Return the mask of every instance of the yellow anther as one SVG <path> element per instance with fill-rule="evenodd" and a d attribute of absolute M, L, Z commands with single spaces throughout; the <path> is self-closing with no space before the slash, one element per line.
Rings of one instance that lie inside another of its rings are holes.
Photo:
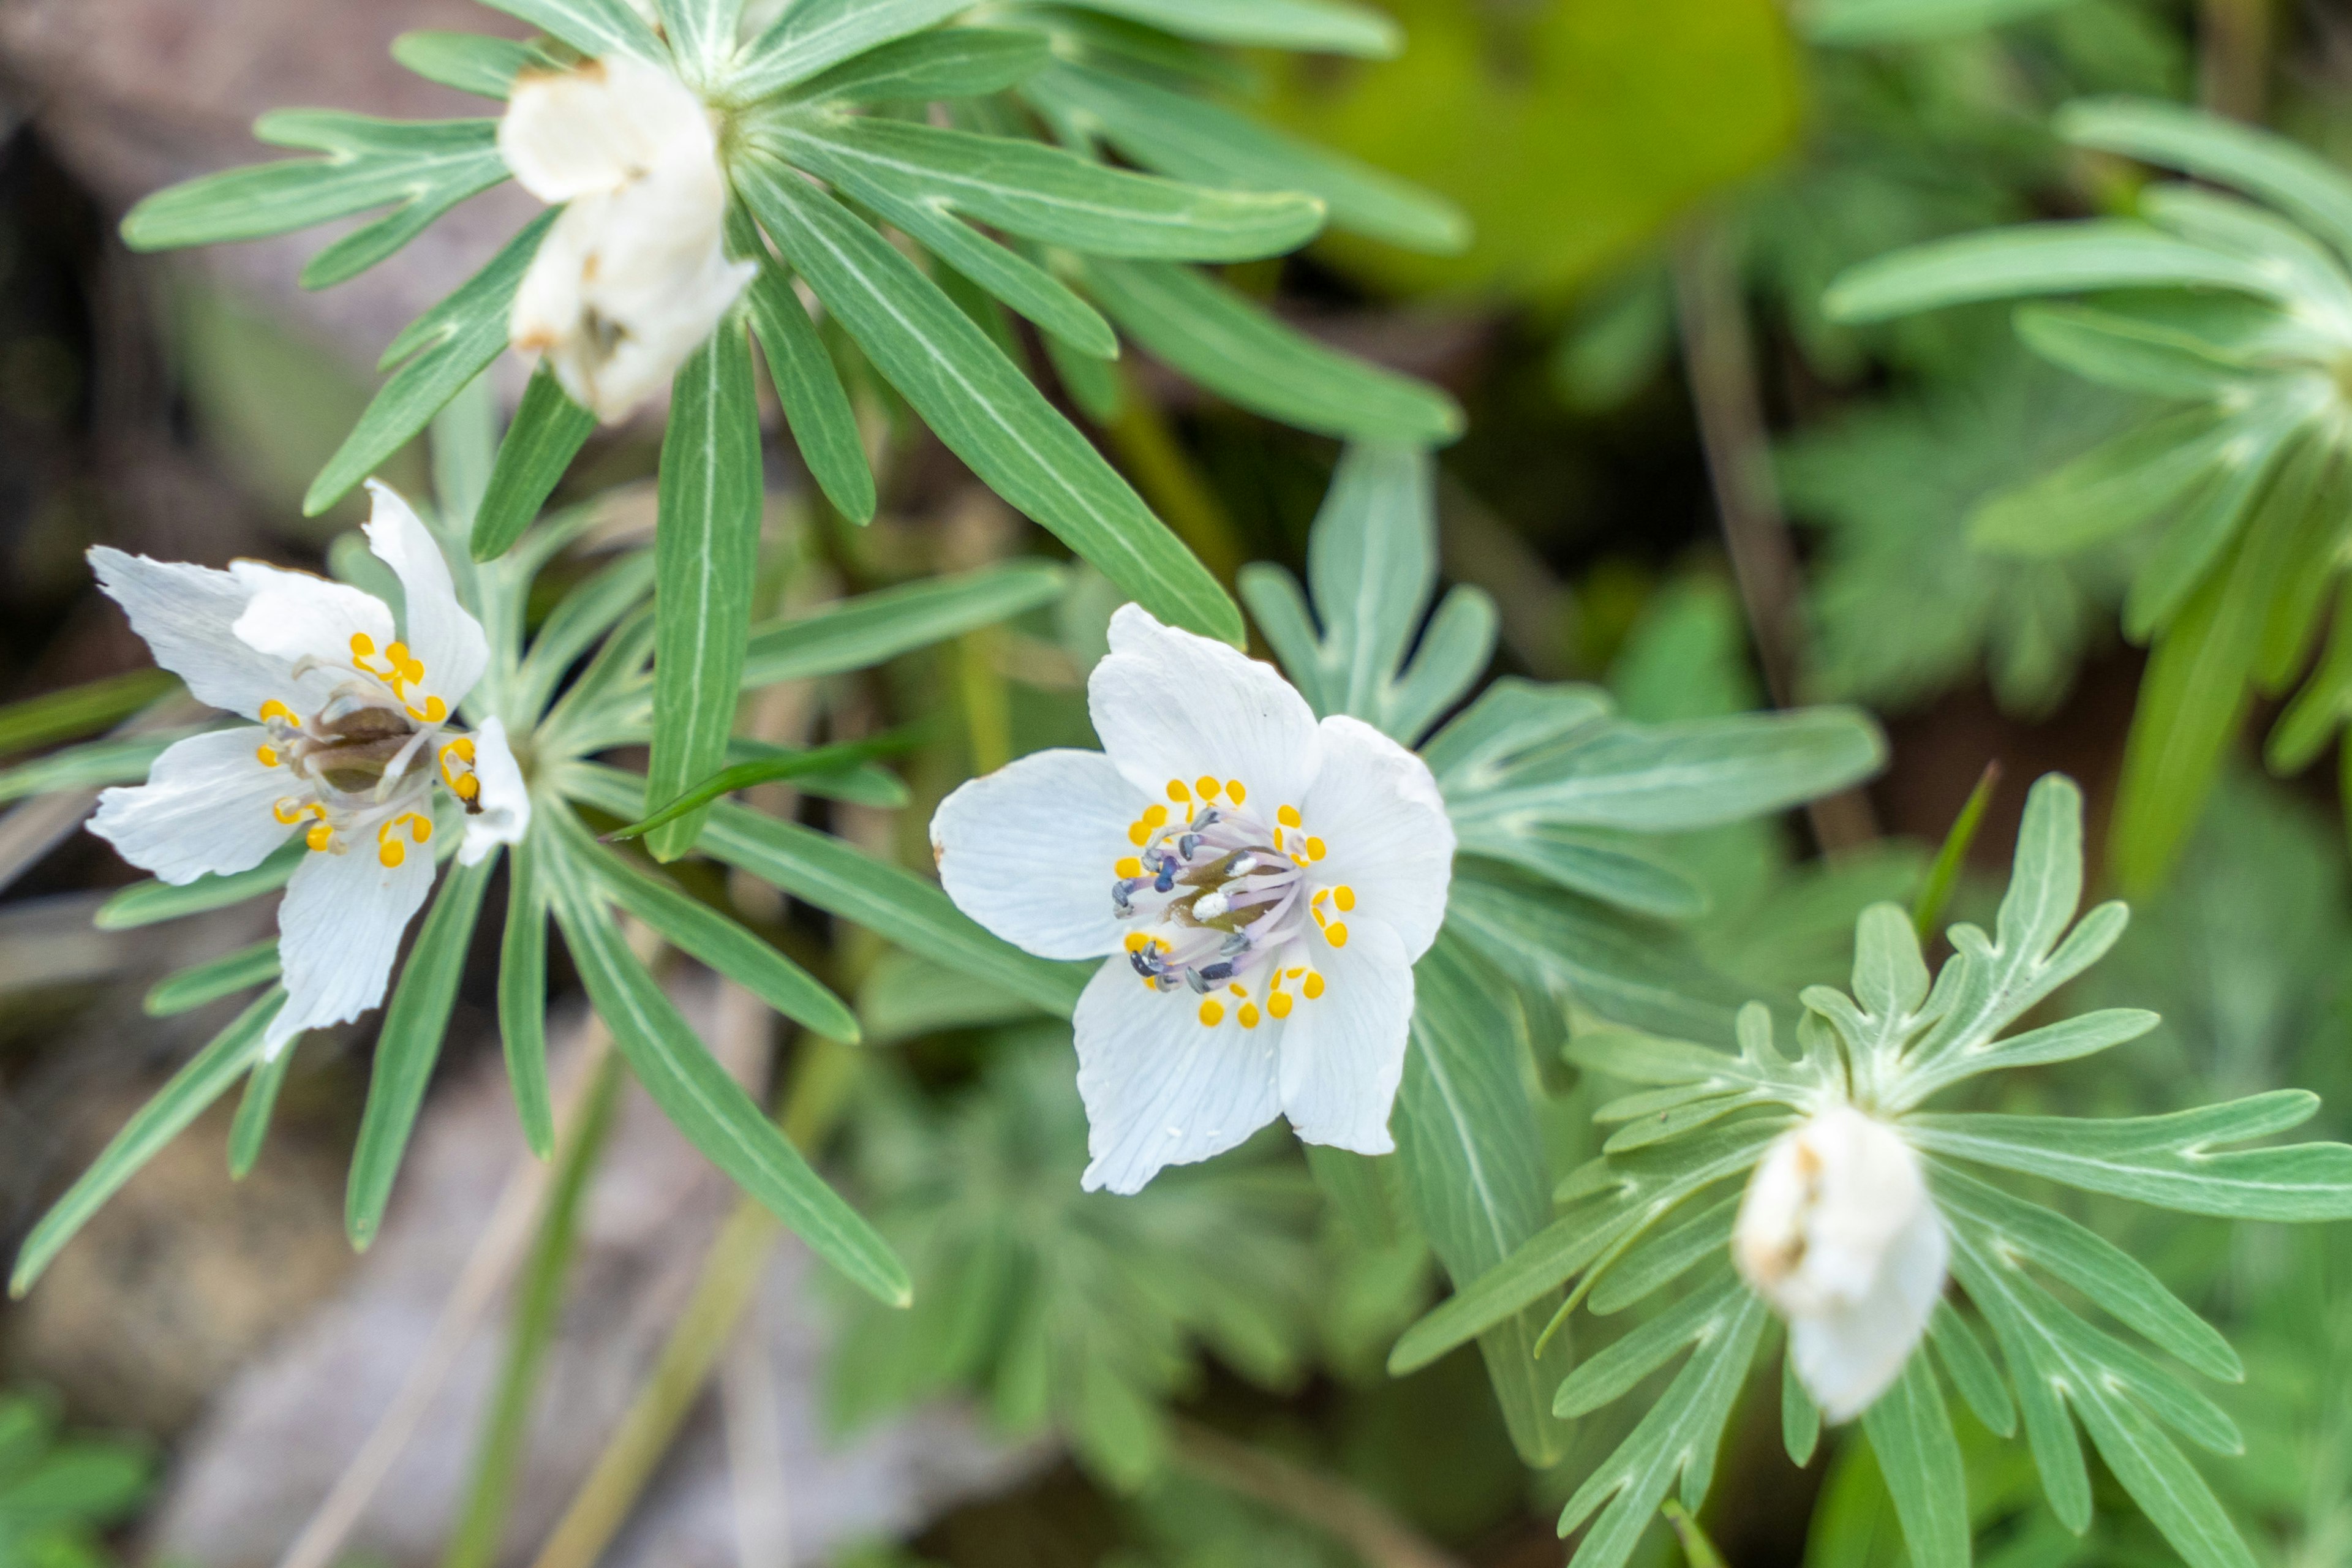
<path fill-rule="evenodd" d="M 1150 944 L 1151 939 L 1143 931 L 1131 931 L 1126 937 L 1124 942 L 1124 950 L 1130 953 L 1139 952 Z"/>
<path fill-rule="evenodd" d="M 1308 858 L 1312 861 L 1321 861 L 1327 854 L 1327 847 L 1323 840 L 1318 837 L 1309 837 L 1307 841 L 1306 847 Z"/>
<path fill-rule="evenodd" d="M 1343 912 L 1351 911 L 1356 904 L 1356 897 L 1351 887 L 1343 885 L 1333 889 L 1333 897 L 1338 909 Z"/>
<path fill-rule="evenodd" d="M 1149 840 L 1152 831 L 1148 824 L 1139 821 L 1130 826 L 1128 836 L 1131 844 L 1139 847 Z"/>
<path fill-rule="evenodd" d="M 282 797 L 273 805 L 272 811 L 274 818 L 281 824 L 290 826 L 301 820 L 304 807 L 291 797 Z"/>
<path fill-rule="evenodd" d="M 365 658 L 373 656 L 375 649 L 372 637 L 363 633 L 356 633 L 352 636 L 349 646 L 353 656 L 358 658 Z"/>
<path fill-rule="evenodd" d="M 1188 801 L 1191 797 L 1191 792 L 1182 781 L 1171 779 L 1167 787 L 1167 794 L 1171 801 Z"/>
<path fill-rule="evenodd" d="M 1164 954 L 1172 951 L 1172 944 L 1165 939 L 1155 939 L 1154 944 L 1157 950 Z"/>
<path fill-rule="evenodd" d="M 1213 998 L 1204 1001 L 1201 1004 L 1198 1014 L 1200 1023 L 1205 1026 L 1213 1026 L 1223 1022 L 1223 1009 L 1220 1003 Z"/>
<path fill-rule="evenodd" d="M 1253 1029 L 1257 1026 L 1261 1020 L 1259 1010 L 1255 1005 L 1244 1005 L 1238 1012 L 1238 1020 L 1244 1029 Z"/>
<path fill-rule="evenodd" d="M 451 786 L 461 800 L 471 802 L 478 798 L 481 789 L 478 779 L 470 773 L 454 780 Z"/>
<path fill-rule="evenodd" d="M 1290 828 L 1298 828 L 1302 824 L 1303 818 L 1296 805 L 1285 805 L 1277 809 L 1277 821 L 1281 826 Z"/>
<path fill-rule="evenodd" d="M 449 711 L 447 702 L 438 695 L 427 698 L 425 710 L 425 719 L 426 722 L 438 723 L 446 719 Z M 421 670 L 419 676 L 412 679 L 421 679 Z"/>
<path fill-rule="evenodd" d="M 444 747 L 445 754 L 453 753 L 469 763 L 475 760 L 477 753 L 475 741 L 470 737 L 461 737 Z"/>
<path fill-rule="evenodd" d="M 381 844 L 379 851 L 379 858 L 382 865 L 388 868 L 396 868 L 404 863 L 405 855 L 405 847 L 395 839 Z"/>
<path fill-rule="evenodd" d="M 1195 787 L 1199 795 L 1204 799 L 1213 799 L 1218 795 L 1220 787 L 1217 780 L 1211 776 L 1203 775 L 1196 781 Z"/>
<path fill-rule="evenodd" d="M 295 727 L 299 727 L 299 719 L 285 702 L 276 700 L 271 700 L 263 705 L 259 712 L 259 718 L 264 723 L 274 720 L 281 720 Z"/>
<path fill-rule="evenodd" d="M 310 851 L 326 851 L 331 843 L 332 832 L 331 826 L 322 821 L 314 825 L 305 832 L 305 841 Z"/>
<path fill-rule="evenodd" d="M 1156 829 L 1163 826 L 1169 821 L 1170 815 L 1167 806 L 1155 804 L 1148 808 L 1143 815 L 1142 821 L 1147 827 Z"/>
<path fill-rule="evenodd" d="M 1132 856 L 1119 859 L 1115 865 L 1115 875 L 1120 878 L 1130 879 L 1139 878 L 1144 873 L 1140 859 Z"/>
<path fill-rule="evenodd" d="M 1286 977 L 1296 981 L 1307 973 L 1303 966 L 1291 968 L 1285 972 Z"/>
<path fill-rule="evenodd" d="M 1324 935 L 1333 947 L 1345 947 L 1348 938 L 1348 927 L 1342 922 L 1334 922 L 1324 928 Z"/>
<path fill-rule="evenodd" d="M 1303 987 L 1304 994 L 1310 1000 L 1318 999 L 1324 994 L 1326 982 L 1320 973 L 1310 973 L 1306 978 Z"/>
<path fill-rule="evenodd" d="M 257 758 L 266 768 L 276 768 L 279 763 L 279 755 L 273 747 L 264 745 L 257 749 Z"/>
<path fill-rule="evenodd" d="M 416 842 L 423 843 L 429 840 L 433 832 L 433 825 L 429 818 L 420 814 L 413 814 L 410 817 L 412 836 Z"/>
<path fill-rule="evenodd" d="M 1320 906 L 1324 900 L 1331 896 L 1331 891 L 1328 888 L 1317 890 L 1310 901 L 1314 906 Z"/>
<path fill-rule="evenodd" d="M 410 658 L 410 651 L 404 642 L 395 641 L 387 646 L 384 651 L 385 659 L 397 669 L 404 666 Z"/>
<path fill-rule="evenodd" d="M 1238 981 L 1229 984 L 1228 990 L 1234 995 L 1246 998 L 1249 994 L 1245 986 Z"/>
<path fill-rule="evenodd" d="M 1245 801 L 1246 792 L 1243 784 L 1237 780 L 1227 781 L 1225 792 L 1234 805 L 1241 805 Z"/>
<path fill-rule="evenodd" d="M 1267 1008 L 1276 1019 L 1287 1018 L 1295 1005 L 1295 1000 L 1288 993 L 1277 991 L 1268 998 Z"/>

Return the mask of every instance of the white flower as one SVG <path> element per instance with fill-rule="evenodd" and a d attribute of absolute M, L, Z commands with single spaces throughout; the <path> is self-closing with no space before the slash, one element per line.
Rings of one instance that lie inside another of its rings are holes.
<path fill-rule="evenodd" d="M 1107 752 L 1040 752 L 957 790 L 935 815 L 930 834 L 945 888 L 965 911 L 1002 938 L 1050 959 L 1110 956 L 1085 990 L 1075 1016 L 1079 1085 L 1091 1124 L 1086 1188 L 1135 1193 L 1165 1165 L 1200 1161 L 1235 1145 L 1280 1113 L 1305 1141 L 1379 1154 L 1393 1148 L 1386 1125 L 1402 1066 L 1414 996 L 1412 965 L 1433 942 L 1444 912 L 1455 839 L 1433 778 L 1420 759 L 1354 718 L 1315 719 L 1306 700 L 1271 668 L 1216 642 L 1164 626 L 1131 604 L 1112 619 L 1109 649 L 1089 681 L 1091 715 Z"/>
<path fill-rule="evenodd" d="M 400 577 L 407 607 L 405 641 L 383 601 L 350 586 L 247 561 L 223 572 L 94 548 L 89 555 L 103 590 L 120 603 L 163 667 L 178 673 L 199 700 L 258 721 L 181 740 L 159 756 L 144 786 L 105 790 L 90 826 L 129 859 L 170 884 L 250 869 L 299 831 L 310 851 L 292 877 L 278 913 L 286 1002 L 268 1033 L 272 1055 L 300 1031 L 352 1019 L 381 1002 L 403 932 L 434 882 L 437 793 L 453 796 L 468 819 L 458 858 L 468 865 L 524 835 L 530 798 L 498 719 L 466 735 L 446 729 L 488 661 L 483 629 L 457 601 L 445 558 L 421 521 L 394 492 L 372 481 L 375 507 L 366 531 L 374 552 Z"/>
<path fill-rule="evenodd" d="M 1839 1105 L 1820 1112 L 1775 1142 L 1754 1173 L 1742 1202 L 1733 1238 L 1734 1258 L 1749 1284 L 1789 1321 L 1791 1354 L 1799 1379 L 1832 1422 L 1860 1415 L 1900 1375 L 1943 1291 L 1949 1245 L 1913 1149 L 1893 1128 L 1848 1105 Z"/>
<path fill-rule="evenodd" d="M 757 270 L 753 262 L 730 262 L 723 245 L 728 188 L 709 113 L 699 99 L 669 71 L 624 54 L 559 73 L 530 72 L 518 79 L 498 133 L 500 153 L 520 184 L 544 202 L 566 204 L 521 281 L 510 320 L 510 342 L 520 353 L 542 353 L 569 395 L 607 422 L 618 421 L 663 384 L 710 333 Z"/>

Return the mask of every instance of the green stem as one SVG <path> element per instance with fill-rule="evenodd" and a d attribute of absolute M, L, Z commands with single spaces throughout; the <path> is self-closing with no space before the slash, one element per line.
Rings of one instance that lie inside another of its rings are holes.
<path fill-rule="evenodd" d="M 537 1230 L 518 1292 L 506 1358 L 480 1436 L 465 1504 L 445 1560 L 445 1568 L 488 1568 L 498 1560 L 519 1471 L 526 1453 L 530 1421 L 545 1361 L 561 1316 L 564 1283 L 574 1249 L 580 1207 L 612 1122 L 621 1076 L 619 1057 L 608 1054 L 599 1065 L 581 1114 L 569 1131 L 542 1204 Z"/>

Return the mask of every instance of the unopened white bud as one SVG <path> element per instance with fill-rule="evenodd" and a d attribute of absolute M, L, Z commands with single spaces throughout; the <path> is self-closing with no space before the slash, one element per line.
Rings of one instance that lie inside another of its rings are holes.
<path fill-rule="evenodd" d="M 1891 1127 L 1847 1105 L 1820 1112 L 1776 1141 L 1756 1170 L 1742 1203 L 1732 1240 L 1735 1258 L 1745 1279 L 1790 1323 L 1790 1352 L 1800 1381 L 1832 1422 L 1860 1415 L 1900 1375 L 1942 1293 L 1949 1247 L 1915 1151 Z"/>

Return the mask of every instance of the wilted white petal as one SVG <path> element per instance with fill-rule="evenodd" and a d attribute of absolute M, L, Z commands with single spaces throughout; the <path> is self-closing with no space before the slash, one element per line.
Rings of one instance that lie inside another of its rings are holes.
<path fill-rule="evenodd" d="M 232 628 L 247 608 L 252 589 L 231 574 L 182 563 L 163 563 L 105 547 L 96 547 L 88 555 L 101 589 L 123 607 L 134 630 L 149 644 L 158 665 L 180 676 L 198 700 L 252 719 L 265 702 L 288 696 L 288 665 L 237 639 Z"/>
<path fill-rule="evenodd" d="M 294 827 L 273 814 L 273 805 L 289 787 L 286 772 L 263 764 L 257 753 L 270 740 L 267 730 L 240 727 L 188 737 L 172 745 L 157 759 L 144 785 L 105 789 L 89 830 L 112 843 L 124 858 L 168 883 L 184 884 L 207 874 L 230 874 L 252 868 L 283 843 Z"/>
<path fill-rule="evenodd" d="M 1294 1005 L 1280 1041 L 1280 1095 L 1282 1110 L 1302 1141 L 1376 1155 L 1393 1151 L 1388 1124 L 1407 1048 L 1415 993 L 1412 970 L 1402 939 L 1382 921 L 1360 915 L 1350 919 L 1347 945 L 1334 949 L 1309 940 L 1324 985 L 1320 996 Z"/>
<path fill-rule="evenodd" d="M 267 1049 L 272 1054 L 301 1032 L 352 1020 L 382 1003 L 404 931 L 424 901 L 435 880 L 435 861 L 429 853 L 410 854 L 391 867 L 362 845 L 344 853 L 308 853 L 289 883 L 279 910 L 281 976 L 289 999 L 267 1032 Z"/>
<path fill-rule="evenodd" d="M 1118 861 L 1135 853 L 1128 830 L 1148 803 L 1101 752 L 1054 749 L 1027 755 L 996 773 L 964 784 L 942 803 L 929 825 L 931 844 L 943 885 L 961 909 L 997 936 L 1031 952 L 1055 959 L 1088 959 L 1118 950 L 1127 927 L 1116 917 L 1110 890 Z"/>
<path fill-rule="evenodd" d="M 1075 1016 L 1079 1089 L 1088 1118 L 1090 1163 L 1081 1181 L 1086 1189 L 1132 1194 L 1167 1165 L 1197 1162 L 1234 1147 L 1275 1117 L 1279 1107 L 1278 1059 L 1281 1026 L 1268 1019 L 1247 1030 L 1238 1022 L 1239 1009 L 1188 994 L 1153 991 L 1117 957 L 1104 963 L 1080 997 Z M 1202 1008 L 1216 1005 L 1221 1020 L 1213 1026 L 1202 1024 Z"/>
<path fill-rule="evenodd" d="M 367 485 L 373 498 L 373 514 L 363 528 L 374 553 L 395 572 L 403 585 L 404 604 L 403 641 L 425 671 L 411 700 L 422 707 L 422 696 L 439 696 L 452 711 L 471 690 L 488 665 L 487 639 L 479 624 L 457 599 L 449 568 L 437 542 L 405 501 L 387 486 L 371 479 Z"/>
<path fill-rule="evenodd" d="M 1212 639 L 1163 625 L 1132 603 L 1116 612 L 1109 629 L 1110 654 L 1097 664 L 1088 685 L 1090 714 L 1107 752 L 1124 775 L 1155 801 L 1173 780 L 1190 784 L 1200 776 L 1239 782 L 1265 810 L 1300 800 L 1319 772 L 1320 746 L 1315 717 L 1307 703 L 1273 668 Z"/>
<path fill-rule="evenodd" d="M 472 735 L 477 749 L 472 766 L 480 789 L 473 804 L 479 811 L 468 816 L 457 858 L 462 865 L 477 865 L 499 846 L 520 843 L 528 830 L 532 812 L 528 787 L 508 742 L 502 721 L 494 716 L 484 722 Z"/>
<path fill-rule="evenodd" d="M 247 646 L 291 668 L 304 659 L 341 661 L 335 668 L 309 670 L 301 679 L 306 708 L 327 697 L 362 639 L 370 655 L 379 654 L 398 637 L 391 610 L 379 599 L 347 584 L 248 561 L 235 562 L 231 572 L 250 595 L 234 627 L 236 637 Z"/>
<path fill-rule="evenodd" d="M 1832 1422 L 1857 1417 L 1896 1380 L 1923 1334 L 1944 1285 L 1949 1242 L 1927 1189 L 1916 1153 L 1894 1129 L 1848 1105 L 1823 1110 L 1775 1142 L 1759 1163 L 1743 1199 L 1733 1238 L 1734 1256 L 1746 1279 L 1790 1323 L 1790 1352 L 1800 1380 Z"/>
<path fill-rule="evenodd" d="M 1444 916 L 1456 839 L 1433 778 L 1423 761 L 1368 723 L 1338 715 L 1321 721 L 1321 767 L 1303 803 L 1305 823 L 1328 847 L 1328 857 L 1313 868 L 1319 881 L 1351 887 L 1360 910 L 1388 925 L 1401 940 L 1406 963 L 1417 961 L 1434 941 Z"/>
<path fill-rule="evenodd" d="M 622 54 L 559 72 L 526 72 L 517 79 L 497 135 L 501 155 L 520 184 L 543 202 L 554 204 L 615 188 L 681 152 L 698 152 L 706 161 L 716 161 L 716 141 L 707 108 L 677 77 L 656 65 Z"/>

